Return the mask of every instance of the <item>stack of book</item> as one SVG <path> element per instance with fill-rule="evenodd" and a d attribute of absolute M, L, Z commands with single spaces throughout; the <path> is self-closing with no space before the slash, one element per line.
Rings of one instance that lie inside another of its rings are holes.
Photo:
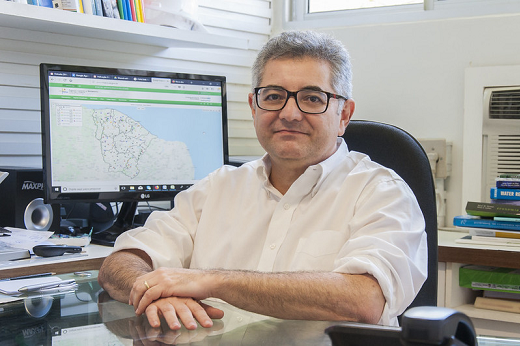
<path fill-rule="evenodd" d="M 39 6 L 65 10 L 82 13 L 120 19 L 138 22 L 145 22 L 145 11 L 144 0 L 6 0 L 9 1 L 16 2 Z"/>
<path fill-rule="evenodd" d="M 480 292 L 473 305 L 477 308 L 509 312 L 520 313 L 520 270 L 514 269 L 481 266 L 475 265 L 466 265 L 459 268 L 459 286 L 469 288 Z"/>
<path fill-rule="evenodd" d="M 462 242 L 485 244 L 499 244 L 509 246 L 520 246 L 520 174 L 514 174 L 512 175 L 501 175 L 496 180 L 496 186 L 490 189 L 491 203 L 468 201 L 466 207 L 466 211 L 467 215 L 463 215 L 454 217 L 453 225 L 457 227 L 464 227 L 470 234 L 459 241 Z"/>

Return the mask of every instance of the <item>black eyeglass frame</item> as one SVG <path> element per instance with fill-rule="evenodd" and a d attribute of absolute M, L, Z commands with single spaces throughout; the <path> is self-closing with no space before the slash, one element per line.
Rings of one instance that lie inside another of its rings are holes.
<path fill-rule="evenodd" d="M 255 100 L 256 104 L 260 109 L 268 111 L 278 111 L 283 109 L 286 105 L 290 97 L 294 97 L 297 106 L 300 111 L 307 114 L 322 114 L 326 112 L 328 108 L 331 98 L 336 99 L 341 99 L 348 100 L 348 98 L 341 95 L 328 92 L 320 90 L 307 89 L 303 89 L 296 91 L 292 92 L 285 89 L 281 87 L 255 87 L 254 90 Z M 324 110 L 320 112 L 307 112 L 302 110 L 298 102 L 297 94 L 302 91 L 314 91 L 324 93 L 327 97 L 327 101 L 326 106 Z M 261 89 L 274 89 L 284 91 L 288 94 L 283 105 L 278 109 L 268 109 L 261 107 L 258 101 L 258 94 Z"/>

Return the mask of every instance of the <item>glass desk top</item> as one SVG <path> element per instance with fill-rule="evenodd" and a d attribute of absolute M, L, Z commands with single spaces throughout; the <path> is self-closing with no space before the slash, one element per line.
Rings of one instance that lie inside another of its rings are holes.
<path fill-rule="evenodd" d="M 332 345 L 329 336 L 324 332 L 327 327 L 340 323 L 321 321 L 300 321 L 280 320 L 244 311 L 224 303 L 215 301 L 208 303 L 225 311 L 223 320 L 214 320 L 214 326 L 210 328 L 198 327 L 195 331 L 182 328 L 178 331 L 170 330 L 167 326 L 159 328 L 151 328 L 144 316 L 135 316 L 133 307 L 113 300 L 100 287 L 97 282 L 97 272 L 92 271 L 93 276 L 85 278 L 75 277 L 79 285 L 76 291 L 64 292 L 53 295 L 27 297 L 0 304 L 0 345 L 54 345 L 58 346 L 71 345 L 77 346 L 86 345 L 106 346 L 129 345 L 162 345 L 166 344 L 211 345 Z M 489 346 L 520 345 L 520 340 L 514 340 L 491 338 L 479 338 L 479 345 Z M 73 278 L 71 275 L 59 275 L 63 278 Z"/>

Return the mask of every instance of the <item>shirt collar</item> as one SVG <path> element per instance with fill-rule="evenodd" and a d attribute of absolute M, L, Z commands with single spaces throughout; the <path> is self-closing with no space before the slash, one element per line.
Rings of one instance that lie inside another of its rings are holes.
<path fill-rule="evenodd" d="M 275 189 L 270 182 L 269 178 L 271 170 L 271 165 L 272 165 L 271 161 L 270 156 L 266 153 L 261 159 L 257 160 L 258 164 L 256 171 L 258 178 L 263 182 L 263 186 L 266 191 L 269 195 L 275 195 L 279 200 L 282 196 L 279 191 Z"/>
<path fill-rule="evenodd" d="M 335 153 L 323 161 L 315 165 L 309 166 L 303 175 L 309 175 L 311 174 L 315 176 L 315 183 L 311 192 L 313 197 L 318 192 L 319 188 L 327 176 L 339 165 L 342 160 L 342 158 L 348 154 L 348 149 L 347 145 L 342 137 L 338 137 L 337 142 L 337 149 Z M 271 171 L 271 160 L 267 152 L 259 161 L 256 172 L 261 181 L 263 181 L 264 188 L 270 193 L 279 194 L 279 193 L 272 185 L 269 180 L 269 176 Z"/>
<path fill-rule="evenodd" d="M 317 178 L 316 183 L 312 191 L 312 197 L 314 197 L 318 191 L 320 187 L 329 174 L 336 169 L 336 168 L 342 161 L 344 157 L 348 155 L 348 148 L 346 143 L 342 137 L 337 137 L 337 149 L 335 153 L 325 160 L 313 166 L 310 166 L 308 170 L 312 168 L 317 168 L 321 170 L 321 174 Z"/>

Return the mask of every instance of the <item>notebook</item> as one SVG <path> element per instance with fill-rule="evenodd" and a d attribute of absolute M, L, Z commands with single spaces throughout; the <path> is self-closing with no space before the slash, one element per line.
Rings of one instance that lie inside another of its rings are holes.
<path fill-rule="evenodd" d="M 63 280 L 58 277 L 54 276 L 49 276 L 47 277 L 31 278 L 16 280 L 12 280 L 0 281 L 0 293 L 8 295 L 20 295 L 19 288 L 30 285 L 49 283 L 57 283 Z"/>
<path fill-rule="evenodd" d="M 1 241 L 0 242 L 0 261 L 4 261 L 15 260 L 21 259 L 30 258 L 30 254 L 29 250 L 13 247 Z"/>

